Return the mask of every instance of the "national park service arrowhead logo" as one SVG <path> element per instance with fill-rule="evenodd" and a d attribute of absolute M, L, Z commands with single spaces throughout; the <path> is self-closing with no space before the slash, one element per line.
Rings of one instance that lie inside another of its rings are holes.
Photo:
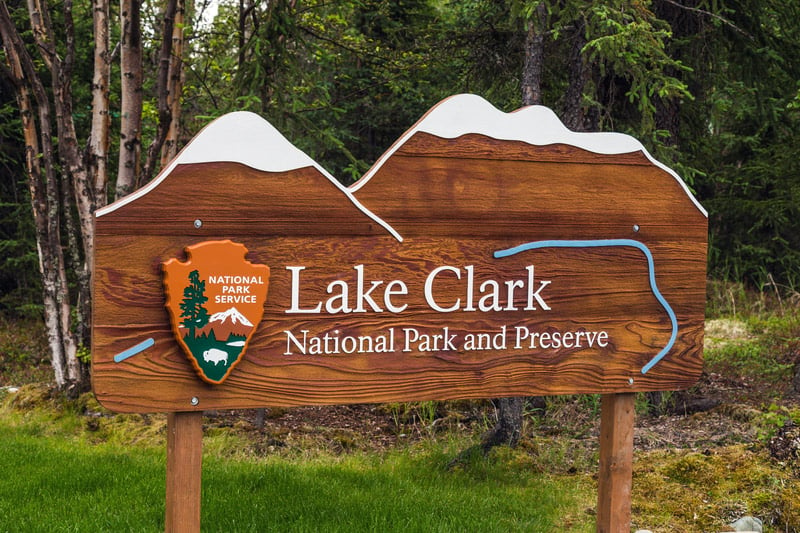
<path fill-rule="evenodd" d="M 227 240 L 202 242 L 186 248 L 187 262 L 172 259 L 162 264 L 164 275 L 163 279 L 166 296 L 166 304 L 170 317 L 173 332 L 201 379 L 212 384 L 221 384 L 242 358 L 251 338 L 262 318 L 268 288 L 270 269 L 265 265 L 255 265 L 244 259 L 248 250 L 244 245 Z"/>

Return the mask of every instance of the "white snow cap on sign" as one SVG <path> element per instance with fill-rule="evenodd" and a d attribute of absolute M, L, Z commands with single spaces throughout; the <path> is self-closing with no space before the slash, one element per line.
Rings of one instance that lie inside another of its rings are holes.
<path fill-rule="evenodd" d="M 184 149 L 173 162 L 180 164 L 214 162 L 235 162 L 244 164 L 257 170 L 272 172 L 283 172 L 311 166 L 317 167 L 323 174 L 327 174 L 314 160 L 287 140 L 273 125 L 255 113 L 244 111 L 229 113 L 215 120 L 203 129 Z"/>
<path fill-rule="evenodd" d="M 609 133 L 578 133 L 567 129 L 552 110 L 544 106 L 527 106 L 510 113 L 506 113 L 496 108 L 482 97 L 471 94 L 461 94 L 449 98 L 443 101 L 422 118 L 413 129 L 445 138 L 456 138 L 466 134 L 480 134 L 499 140 L 519 141 L 538 146 L 562 143 L 581 148 L 598 154 L 619 154 L 643 150 L 641 143 L 632 137 L 623 134 Z"/>

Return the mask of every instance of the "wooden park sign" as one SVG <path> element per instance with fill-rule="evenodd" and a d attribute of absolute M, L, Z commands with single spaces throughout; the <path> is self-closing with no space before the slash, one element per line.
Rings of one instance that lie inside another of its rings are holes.
<path fill-rule="evenodd" d="M 256 114 L 232 113 L 209 124 L 151 184 L 96 213 L 92 384 L 99 400 L 112 411 L 181 413 L 215 409 L 585 393 L 604 393 L 604 412 L 632 411 L 632 392 L 685 389 L 701 374 L 707 237 L 707 215 L 675 173 L 653 159 L 637 141 L 622 134 L 570 132 L 548 108 L 533 106 L 506 115 L 477 96 L 461 95 L 442 101 L 401 137 L 357 183 L 345 188 Z M 605 517 L 620 498 L 604 504 L 602 487 L 597 529 Z M 620 423 L 604 423 L 611 441 L 619 440 Z M 619 467 L 608 465 L 611 478 Z"/>

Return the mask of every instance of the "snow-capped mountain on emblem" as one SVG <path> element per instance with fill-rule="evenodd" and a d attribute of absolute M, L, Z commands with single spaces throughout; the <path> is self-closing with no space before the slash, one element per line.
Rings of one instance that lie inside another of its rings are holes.
<path fill-rule="evenodd" d="M 210 317 L 210 322 L 219 322 L 225 325 L 227 318 L 231 319 L 230 325 L 235 325 L 240 324 L 244 326 L 251 327 L 254 325 L 233 306 L 226 311 L 216 313 Z"/>
<path fill-rule="evenodd" d="M 247 337 L 253 329 L 253 324 L 241 313 L 234 306 L 225 311 L 214 313 L 210 318 L 207 325 L 202 328 L 197 330 L 197 334 L 210 336 L 213 330 L 214 336 L 218 341 L 235 342 L 237 340 L 230 337 Z"/>

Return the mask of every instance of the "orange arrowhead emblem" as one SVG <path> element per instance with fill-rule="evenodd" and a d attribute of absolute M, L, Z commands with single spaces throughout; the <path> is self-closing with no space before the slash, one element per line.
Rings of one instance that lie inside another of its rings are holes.
<path fill-rule="evenodd" d="M 185 248 L 188 260 L 184 263 L 174 258 L 162 264 L 164 275 L 163 279 L 166 296 L 166 304 L 174 334 L 201 379 L 212 384 L 220 384 L 225 380 L 244 355 L 250 340 L 263 316 L 269 281 L 269 266 L 252 264 L 244 258 L 248 250 L 243 244 L 224 240 L 202 242 Z"/>

